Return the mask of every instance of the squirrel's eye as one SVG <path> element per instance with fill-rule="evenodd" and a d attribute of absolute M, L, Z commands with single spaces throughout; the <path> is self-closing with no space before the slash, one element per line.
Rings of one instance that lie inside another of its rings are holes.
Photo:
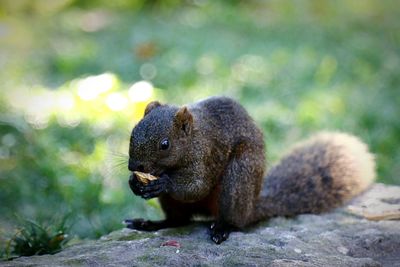
<path fill-rule="evenodd" d="M 163 150 L 167 150 L 169 148 L 170 144 L 168 139 L 167 138 L 163 139 L 160 143 L 160 149 Z"/>

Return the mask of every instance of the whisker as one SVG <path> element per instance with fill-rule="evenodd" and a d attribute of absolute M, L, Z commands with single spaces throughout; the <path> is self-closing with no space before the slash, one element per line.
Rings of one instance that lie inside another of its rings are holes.
<path fill-rule="evenodd" d="M 123 158 L 129 158 L 129 156 L 123 153 L 116 151 L 109 151 L 108 153 L 113 156 Z"/>

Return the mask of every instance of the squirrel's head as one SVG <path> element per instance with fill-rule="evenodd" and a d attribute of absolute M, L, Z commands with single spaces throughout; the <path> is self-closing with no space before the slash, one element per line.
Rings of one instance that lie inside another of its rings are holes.
<path fill-rule="evenodd" d="M 143 118 L 134 128 L 131 135 L 129 153 L 129 163 L 128 167 L 130 171 L 138 171 L 150 173 L 157 176 L 164 172 L 168 169 L 178 167 L 183 161 L 190 145 L 193 127 L 193 117 L 186 106 L 179 108 L 175 106 L 165 105 L 160 104 L 157 100 L 148 104 L 145 110 L 145 114 Z"/>

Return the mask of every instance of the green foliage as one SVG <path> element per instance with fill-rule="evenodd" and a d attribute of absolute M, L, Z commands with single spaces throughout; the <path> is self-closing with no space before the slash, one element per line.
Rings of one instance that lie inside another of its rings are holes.
<path fill-rule="evenodd" d="M 120 226 L 123 219 L 134 211 L 136 216 L 160 216 L 156 208 L 145 209 L 144 201 L 133 197 L 127 185 L 127 179 L 129 175 L 126 169 L 127 161 L 126 151 L 128 146 L 130 122 L 127 117 L 113 119 L 106 123 L 110 119 L 108 115 L 97 114 L 95 109 L 102 109 L 107 107 L 99 96 L 96 101 L 91 103 L 74 101 L 75 109 L 83 114 L 79 117 L 68 117 L 72 110 L 62 111 L 60 106 L 56 105 L 48 110 L 42 110 L 38 113 L 39 106 L 32 110 L 24 110 L 25 116 L 10 112 L 11 108 L 4 108 L 0 126 L 1 139 L 3 144 L 1 148 L 3 153 L 1 178 L 0 182 L 3 189 L 0 195 L 0 201 L 8 204 L 0 206 L 0 210 L 7 220 L 13 219 L 10 211 L 17 211 L 21 216 L 32 217 L 40 220 L 53 217 L 55 213 L 61 215 L 66 212 L 72 212 L 72 220 L 76 221 L 73 227 L 73 233 L 83 237 L 98 237 Z M 46 96 L 39 92 L 35 93 L 35 97 L 39 95 L 44 106 L 56 101 L 59 94 L 64 95 L 61 88 L 46 101 Z M 139 116 L 126 111 L 126 116 Z M 125 151 L 124 155 L 114 154 L 121 150 Z M 43 112 L 49 112 L 48 117 L 42 117 Z M 121 130 L 120 120 L 124 121 L 124 126 Z M 115 91 L 108 94 L 115 96 Z"/>
<path fill-rule="evenodd" d="M 21 219 L 20 226 L 14 235 L 9 241 L 6 248 L 6 258 L 10 259 L 15 256 L 27 256 L 49 254 L 53 254 L 59 252 L 69 240 L 67 233 L 68 229 L 66 222 L 67 215 L 60 222 L 52 222 L 51 225 L 45 226 L 29 220 Z"/>
<path fill-rule="evenodd" d="M 156 201 L 146 202 L 132 195 L 127 185 L 129 175 L 126 166 L 130 130 L 142 115 L 145 104 L 154 99 L 179 104 L 191 102 L 213 95 L 227 95 L 238 99 L 248 110 L 265 132 L 269 162 L 275 163 L 291 144 L 320 130 L 342 130 L 359 136 L 368 143 L 377 157 L 379 182 L 399 184 L 400 138 L 400 102 L 398 89 L 400 85 L 400 64 L 399 3 L 392 1 L 280 1 L 235 1 L 234 6 L 225 1 L 194 0 L 190 1 L 128 1 L 43 1 L 5 1 L 0 10 L 0 61 L 1 65 L 0 118 L 0 224 L 1 237 L 15 227 L 13 213 L 40 221 L 70 212 L 73 225 L 69 232 L 82 238 L 94 238 L 120 227 L 123 219 L 136 217 L 159 218 L 161 214 Z M 138 81 L 149 80 L 156 88 Z"/>

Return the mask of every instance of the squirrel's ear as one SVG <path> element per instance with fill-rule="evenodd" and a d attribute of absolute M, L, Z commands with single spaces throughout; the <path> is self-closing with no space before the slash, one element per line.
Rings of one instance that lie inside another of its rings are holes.
<path fill-rule="evenodd" d="M 146 106 L 144 114 L 145 116 L 152 110 L 157 107 L 161 106 L 161 103 L 157 101 L 153 101 L 151 102 Z"/>
<path fill-rule="evenodd" d="M 186 106 L 180 108 L 175 115 L 175 121 L 174 119 L 175 125 L 178 129 L 183 131 L 186 135 L 189 135 L 191 133 L 193 122 L 193 117 L 192 115 Z"/>

